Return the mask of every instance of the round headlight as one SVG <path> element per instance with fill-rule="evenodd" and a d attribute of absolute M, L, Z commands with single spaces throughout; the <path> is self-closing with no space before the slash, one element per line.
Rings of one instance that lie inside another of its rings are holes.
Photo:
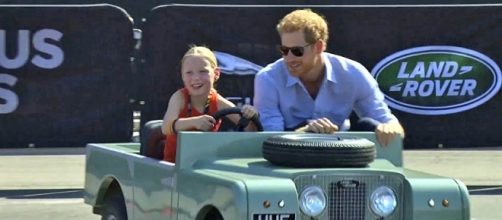
<path fill-rule="evenodd" d="M 376 189 L 372 194 L 370 200 L 371 198 L 371 208 L 374 213 L 379 216 L 384 217 L 385 217 L 391 214 L 395 209 L 397 205 L 396 195 L 395 194 L 390 188 L 385 186 L 381 186 Z"/>
<path fill-rule="evenodd" d="M 309 216 L 314 217 L 319 215 L 323 212 L 326 207 L 327 202 L 325 194 L 323 190 L 318 186 L 308 186 L 301 192 L 299 200 L 300 200 L 300 207 L 303 213 Z"/>

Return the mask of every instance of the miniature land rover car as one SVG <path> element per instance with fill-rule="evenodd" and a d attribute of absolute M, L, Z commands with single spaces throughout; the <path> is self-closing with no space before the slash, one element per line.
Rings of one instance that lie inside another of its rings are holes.
<path fill-rule="evenodd" d="M 402 140 L 396 139 L 389 146 L 383 147 L 379 145 L 373 132 L 341 132 L 330 135 L 286 132 L 179 132 L 178 137 L 178 147 L 175 164 L 147 156 L 140 143 L 87 144 L 84 200 L 92 206 L 94 213 L 102 215 L 103 219 L 128 219 L 213 220 L 371 220 L 377 219 L 430 220 L 467 220 L 470 216 L 468 191 L 465 185 L 458 180 L 403 168 L 402 155 Z"/>

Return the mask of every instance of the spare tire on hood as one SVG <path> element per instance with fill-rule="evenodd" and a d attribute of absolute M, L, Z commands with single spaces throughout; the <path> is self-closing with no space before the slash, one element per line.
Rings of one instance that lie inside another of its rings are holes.
<path fill-rule="evenodd" d="M 309 133 L 301 134 L 296 133 L 274 136 L 270 137 L 264 141 L 262 150 L 264 158 L 273 164 L 282 166 L 295 167 L 365 167 L 375 159 L 376 153 L 375 144 L 367 139 L 354 136 L 339 136 L 335 134 L 313 134 Z"/>

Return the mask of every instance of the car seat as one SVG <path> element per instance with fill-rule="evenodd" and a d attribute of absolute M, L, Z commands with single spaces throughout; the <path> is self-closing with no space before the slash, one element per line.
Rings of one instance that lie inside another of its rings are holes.
<path fill-rule="evenodd" d="M 140 153 L 141 155 L 160 160 L 162 160 L 164 155 L 164 148 L 166 136 L 163 134 L 161 129 L 163 124 L 163 120 L 154 120 L 146 122 L 142 128 L 140 132 Z"/>

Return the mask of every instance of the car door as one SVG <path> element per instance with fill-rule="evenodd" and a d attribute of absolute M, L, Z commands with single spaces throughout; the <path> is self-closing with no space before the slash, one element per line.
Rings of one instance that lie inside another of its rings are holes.
<path fill-rule="evenodd" d="M 134 165 L 134 179 L 135 183 L 134 190 L 134 204 L 130 204 L 134 207 L 134 220 L 152 220 L 159 219 L 166 220 L 175 219 L 175 213 L 173 210 L 173 195 L 175 171 L 175 167 L 173 163 L 147 158 L 142 158 L 141 160 L 137 160 Z"/>

